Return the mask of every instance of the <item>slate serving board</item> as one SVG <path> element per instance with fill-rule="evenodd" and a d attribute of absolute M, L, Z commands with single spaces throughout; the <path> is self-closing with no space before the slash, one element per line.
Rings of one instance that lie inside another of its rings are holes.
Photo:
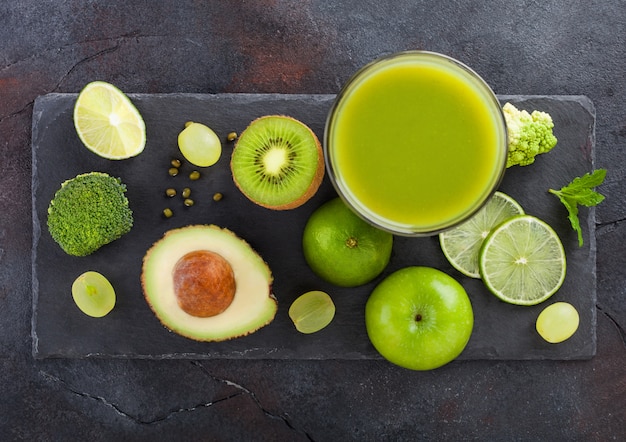
<path fill-rule="evenodd" d="M 585 245 L 580 249 L 563 205 L 546 189 L 559 187 L 593 169 L 595 116 L 593 104 L 584 96 L 500 96 L 500 102 L 511 101 L 524 110 L 540 109 L 552 114 L 559 143 L 553 151 L 538 158 L 533 166 L 508 168 L 500 189 L 517 199 L 528 212 L 550 223 L 561 237 L 567 253 L 568 271 L 564 285 L 548 302 L 534 307 L 507 305 L 488 293 L 480 281 L 465 277 L 449 265 L 440 250 L 437 237 L 416 238 L 396 237 L 390 265 L 377 280 L 356 289 L 335 288 L 316 277 L 305 264 L 300 244 L 302 230 L 309 215 L 324 202 L 337 195 L 326 177 L 315 198 L 294 211 L 274 212 L 255 205 L 243 197 L 232 183 L 228 164 L 232 144 L 224 143 L 224 154 L 216 166 L 200 170 L 203 178 L 192 183 L 187 176 L 193 168 L 186 164 L 176 178 L 167 174 L 170 160 L 178 156 L 177 135 L 189 119 L 210 125 L 223 139 L 231 131 L 241 132 L 253 118 L 268 114 L 288 114 L 308 124 L 322 138 L 327 113 L 335 97 L 331 95 L 233 94 L 130 94 L 147 125 L 147 146 L 140 156 L 122 161 L 107 161 L 84 149 L 73 128 L 72 112 L 76 94 L 51 94 L 39 97 L 34 104 L 32 135 L 33 273 L 33 308 L 32 327 L 33 355 L 38 358 L 54 357 L 181 358 L 370 359 L 381 358 L 368 341 L 364 324 L 364 306 L 369 293 L 384 276 L 406 265 L 434 266 L 457 278 L 468 292 L 474 307 L 475 325 L 471 339 L 459 359 L 558 359 L 591 359 L 596 349 L 595 210 L 581 208 Z M 249 336 L 221 343 L 202 343 L 183 338 L 165 329 L 151 312 L 142 295 L 140 278 L 143 253 L 168 230 L 190 224 L 216 224 L 230 229 L 249 242 L 266 259 L 274 274 L 274 290 L 280 305 L 274 322 Z M 46 227 L 47 206 L 62 181 L 88 171 L 102 171 L 123 179 L 135 220 L 132 232 L 85 258 L 66 256 L 51 238 Z M 87 317 L 72 303 L 71 286 L 74 279 L 86 270 L 96 270 L 107 276 L 117 291 L 117 306 L 108 316 L 98 319 Z M 338 313 L 329 327 L 313 335 L 298 334 L 287 315 L 289 305 L 300 293 L 317 288 L 332 294 Z M 535 317 L 549 303 L 562 300 L 572 303 L 581 315 L 580 328 L 570 340 L 558 345 L 545 343 L 534 330 Z M 178 188 L 191 187 L 196 205 L 185 209 L 180 199 L 164 197 L 166 187 Z M 176 214 L 168 220 L 160 215 L 164 207 L 171 207 Z M 225 196 L 219 203 L 211 200 L 216 191 Z"/>

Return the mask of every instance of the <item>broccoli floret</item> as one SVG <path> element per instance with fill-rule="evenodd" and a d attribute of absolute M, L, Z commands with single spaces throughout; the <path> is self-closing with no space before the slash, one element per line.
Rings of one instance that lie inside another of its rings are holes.
<path fill-rule="evenodd" d="M 551 117 L 548 113 L 535 110 L 531 114 L 524 110 L 518 110 L 515 106 L 510 103 L 506 103 L 503 107 L 503 111 L 507 127 L 509 149 L 507 159 L 506 168 L 516 165 L 525 166 L 533 163 L 537 155 L 550 151 L 556 145 L 557 140 L 552 131 L 554 124 Z"/>
<path fill-rule="evenodd" d="M 48 216 L 47 223 L 50 234 L 66 253 L 76 256 L 85 256 L 91 254 L 104 245 L 113 241 L 130 231 L 133 224 L 133 216 L 127 199 L 125 195 L 126 187 L 119 178 L 115 178 L 101 172 L 90 172 L 75 177 L 62 183 L 61 187 L 55 194 L 48 208 Z"/>

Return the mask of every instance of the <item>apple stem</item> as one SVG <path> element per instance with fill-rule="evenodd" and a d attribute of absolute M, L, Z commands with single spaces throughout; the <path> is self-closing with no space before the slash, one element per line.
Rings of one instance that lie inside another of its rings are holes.
<path fill-rule="evenodd" d="M 418 313 L 417 315 L 416 313 L 415 320 L 417 322 L 418 322 L 422 320 L 422 315 Z"/>

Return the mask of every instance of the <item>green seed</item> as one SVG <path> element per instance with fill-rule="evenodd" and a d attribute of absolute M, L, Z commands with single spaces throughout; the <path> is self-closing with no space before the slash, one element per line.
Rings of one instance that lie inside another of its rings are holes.
<path fill-rule="evenodd" d="M 174 197 L 176 194 L 176 190 L 172 188 L 168 188 L 167 190 L 166 188 L 166 195 L 169 197 Z"/>
<path fill-rule="evenodd" d="M 183 198 L 189 198 L 191 192 L 190 188 L 184 188 L 181 194 Z"/>
<path fill-rule="evenodd" d="M 194 201 L 192 199 L 188 198 L 184 200 L 184 205 L 188 207 L 190 207 L 194 205 Z"/>
<path fill-rule="evenodd" d="M 200 173 L 198 171 L 194 171 L 190 173 L 189 178 L 192 180 L 198 180 L 200 177 Z"/>
<path fill-rule="evenodd" d="M 167 208 L 163 210 L 163 215 L 167 218 L 169 218 L 173 216 L 173 211 L 169 208 Z"/>
<path fill-rule="evenodd" d="M 171 165 L 176 168 L 180 168 L 182 163 L 181 162 L 179 159 L 175 159 L 171 160 Z"/>
<path fill-rule="evenodd" d="M 227 141 L 231 142 L 237 139 L 237 135 L 238 136 L 236 132 L 230 132 L 227 136 Z"/>
<path fill-rule="evenodd" d="M 179 170 L 178 168 L 174 167 L 173 167 L 169 169 L 169 175 L 172 176 L 176 176 L 178 174 Z"/>
<path fill-rule="evenodd" d="M 213 200 L 216 201 L 220 201 L 223 197 L 223 195 L 222 194 L 218 192 L 213 195 Z"/>

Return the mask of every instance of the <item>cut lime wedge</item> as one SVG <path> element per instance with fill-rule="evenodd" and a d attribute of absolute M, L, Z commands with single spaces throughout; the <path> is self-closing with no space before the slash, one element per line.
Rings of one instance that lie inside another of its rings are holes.
<path fill-rule="evenodd" d="M 465 275 L 474 278 L 480 278 L 478 259 L 479 252 L 484 240 L 493 228 L 511 217 L 525 213 L 522 208 L 512 197 L 500 192 L 495 192 L 488 202 L 471 218 L 462 224 L 439 235 L 440 243 L 443 253 L 453 267 Z"/>
<path fill-rule="evenodd" d="M 95 81 L 86 85 L 78 96 L 75 104 L 73 117 L 76 130 L 80 139 L 87 148 L 101 157 L 113 160 L 119 160 L 129 158 L 137 155 L 143 151 L 146 141 L 146 130 L 144 121 L 138 110 L 126 95 L 116 87 L 111 84 L 101 81 Z"/>
<path fill-rule="evenodd" d="M 545 301 L 559 289 L 564 281 L 566 270 L 566 260 L 563 246 L 556 232 L 544 221 L 529 215 L 518 215 L 504 222 L 494 229 L 485 240 L 479 253 L 479 265 L 481 277 L 489 290 L 500 299 L 508 303 L 519 305 L 534 305 Z"/>

